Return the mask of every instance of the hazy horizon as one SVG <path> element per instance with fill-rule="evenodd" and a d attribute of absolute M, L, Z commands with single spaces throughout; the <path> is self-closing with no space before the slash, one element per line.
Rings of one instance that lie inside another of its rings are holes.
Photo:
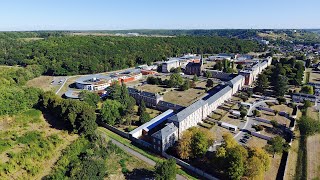
<path fill-rule="evenodd" d="M 320 29 L 320 25 L 315 20 L 320 18 L 320 13 L 317 8 L 320 6 L 320 1 L 314 0 L 310 0 L 306 2 L 299 0 L 283 0 L 279 1 L 275 0 L 264 1 L 248 0 L 227 0 L 223 1 L 219 0 L 212 1 L 208 0 L 200 0 L 196 1 L 186 0 L 177 0 L 173 1 L 165 0 L 160 1 L 144 0 L 131 1 L 129 0 L 112 0 L 108 1 L 96 0 L 89 1 L 83 0 L 73 0 L 65 1 L 61 0 L 51 1 L 32 0 L 28 1 L 18 0 L 9 0 L 1 3 L 3 8 L 0 12 L 1 17 L 0 24 L 0 31 L 44 31 L 49 30 L 56 31 L 94 31 L 113 30 L 170 29 L 186 30 L 203 29 Z"/>

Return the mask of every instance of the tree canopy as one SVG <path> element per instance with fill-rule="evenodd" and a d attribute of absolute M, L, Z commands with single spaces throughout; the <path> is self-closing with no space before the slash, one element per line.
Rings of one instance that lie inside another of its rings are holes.
<path fill-rule="evenodd" d="M 66 35 L 62 37 L 56 37 L 52 36 L 36 41 L 22 41 L 17 38 L 7 37 L 12 35 L 9 33 L 5 34 L 0 34 L 8 41 L 4 43 L 0 43 L 0 64 L 13 65 L 41 65 L 44 69 L 45 74 L 52 75 L 62 75 L 89 74 L 122 69 L 135 66 L 139 64 L 150 64 L 155 61 L 164 60 L 168 57 L 174 57 L 179 56 L 185 53 L 194 53 L 198 54 L 205 53 L 218 53 L 222 52 L 237 53 L 246 53 L 252 51 L 257 51 L 261 50 L 261 46 L 256 42 L 248 40 L 233 39 L 213 36 L 214 37 L 194 37 L 190 36 L 168 37 L 122 37 L 100 36 L 70 36 Z"/>

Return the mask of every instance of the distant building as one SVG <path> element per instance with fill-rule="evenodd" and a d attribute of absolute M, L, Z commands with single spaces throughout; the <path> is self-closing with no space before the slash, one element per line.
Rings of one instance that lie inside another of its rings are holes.
<path fill-rule="evenodd" d="M 209 55 L 208 60 L 213 61 L 228 60 L 234 59 L 235 57 L 235 55 L 233 54 L 228 54 L 222 53 L 214 56 L 210 56 Z"/>
<path fill-rule="evenodd" d="M 87 90 L 92 91 L 97 91 L 106 89 L 111 84 L 112 80 L 113 79 L 108 76 L 97 74 L 95 75 L 91 75 L 85 76 L 78 78 L 75 82 L 76 87 L 79 89 Z"/>
<path fill-rule="evenodd" d="M 187 54 L 181 57 L 173 58 L 169 58 L 168 61 L 162 63 L 162 72 L 165 73 L 170 72 L 170 71 L 172 68 L 176 68 L 180 67 L 184 69 L 185 69 L 188 63 L 190 62 L 199 63 L 201 58 L 201 56 L 197 56 L 193 54 Z"/>
<path fill-rule="evenodd" d="M 185 69 L 185 73 L 189 75 L 193 75 L 197 74 L 195 75 L 200 76 L 203 69 L 203 64 L 201 59 L 200 62 L 190 62 L 186 65 Z"/>
<path fill-rule="evenodd" d="M 174 68 L 180 67 L 180 63 L 178 59 L 172 59 L 168 61 L 167 61 L 162 64 L 162 71 L 163 73 L 167 73 L 170 72 L 171 69 Z"/>
<path fill-rule="evenodd" d="M 163 100 L 163 97 L 156 93 L 152 93 L 144 91 L 140 91 L 136 89 L 128 87 L 129 95 L 133 97 L 138 103 L 142 101 L 143 100 L 145 102 L 146 106 L 155 108 L 159 102 Z"/>

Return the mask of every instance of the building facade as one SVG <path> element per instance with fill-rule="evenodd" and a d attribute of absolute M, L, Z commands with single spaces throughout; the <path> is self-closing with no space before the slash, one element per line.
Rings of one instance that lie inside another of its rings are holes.
<path fill-rule="evenodd" d="M 163 97 L 156 93 L 152 93 L 144 91 L 140 91 L 136 89 L 128 87 L 129 95 L 133 97 L 139 104 L 142 101 L 144 101 L 147 107 L 150 107 L 155 108 L 159 102 L 163 100 Z"/>

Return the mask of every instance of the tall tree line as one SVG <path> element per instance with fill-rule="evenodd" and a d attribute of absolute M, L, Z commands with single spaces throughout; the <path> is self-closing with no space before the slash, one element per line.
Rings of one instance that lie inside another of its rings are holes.
<path fill-rule="evenodd" d="M 219 53 L 223 52 L 230 53 L 246 53 L 250 51 L 258 51 L 264 48 L 257 43 L 249 40 L 234 39 L 219 37 L 196 37 L 190 36 L 168 37 L 108 37 L 86 36 L 66 36 L 60 37 L 50 36 L 44 39 L 33 41 L 25 41 L 15 38 L 7 38 L 1 41 L 0 46 L 0 64 L 15 65 L 15 64 L 26 65 L 38 64 L 43 66 L 45 74 L 52 75 L 61 75 L 82 74 L 95 73 L 121 69 L 134 66 L 140 64 L 151 63 L 155 61 L 164 60 L 168 57 L 180 56 L 185 53 L 194 53 L 198 54 L 207 53 Z M 10 45 L 6 44 L 11 41 Z"/>

